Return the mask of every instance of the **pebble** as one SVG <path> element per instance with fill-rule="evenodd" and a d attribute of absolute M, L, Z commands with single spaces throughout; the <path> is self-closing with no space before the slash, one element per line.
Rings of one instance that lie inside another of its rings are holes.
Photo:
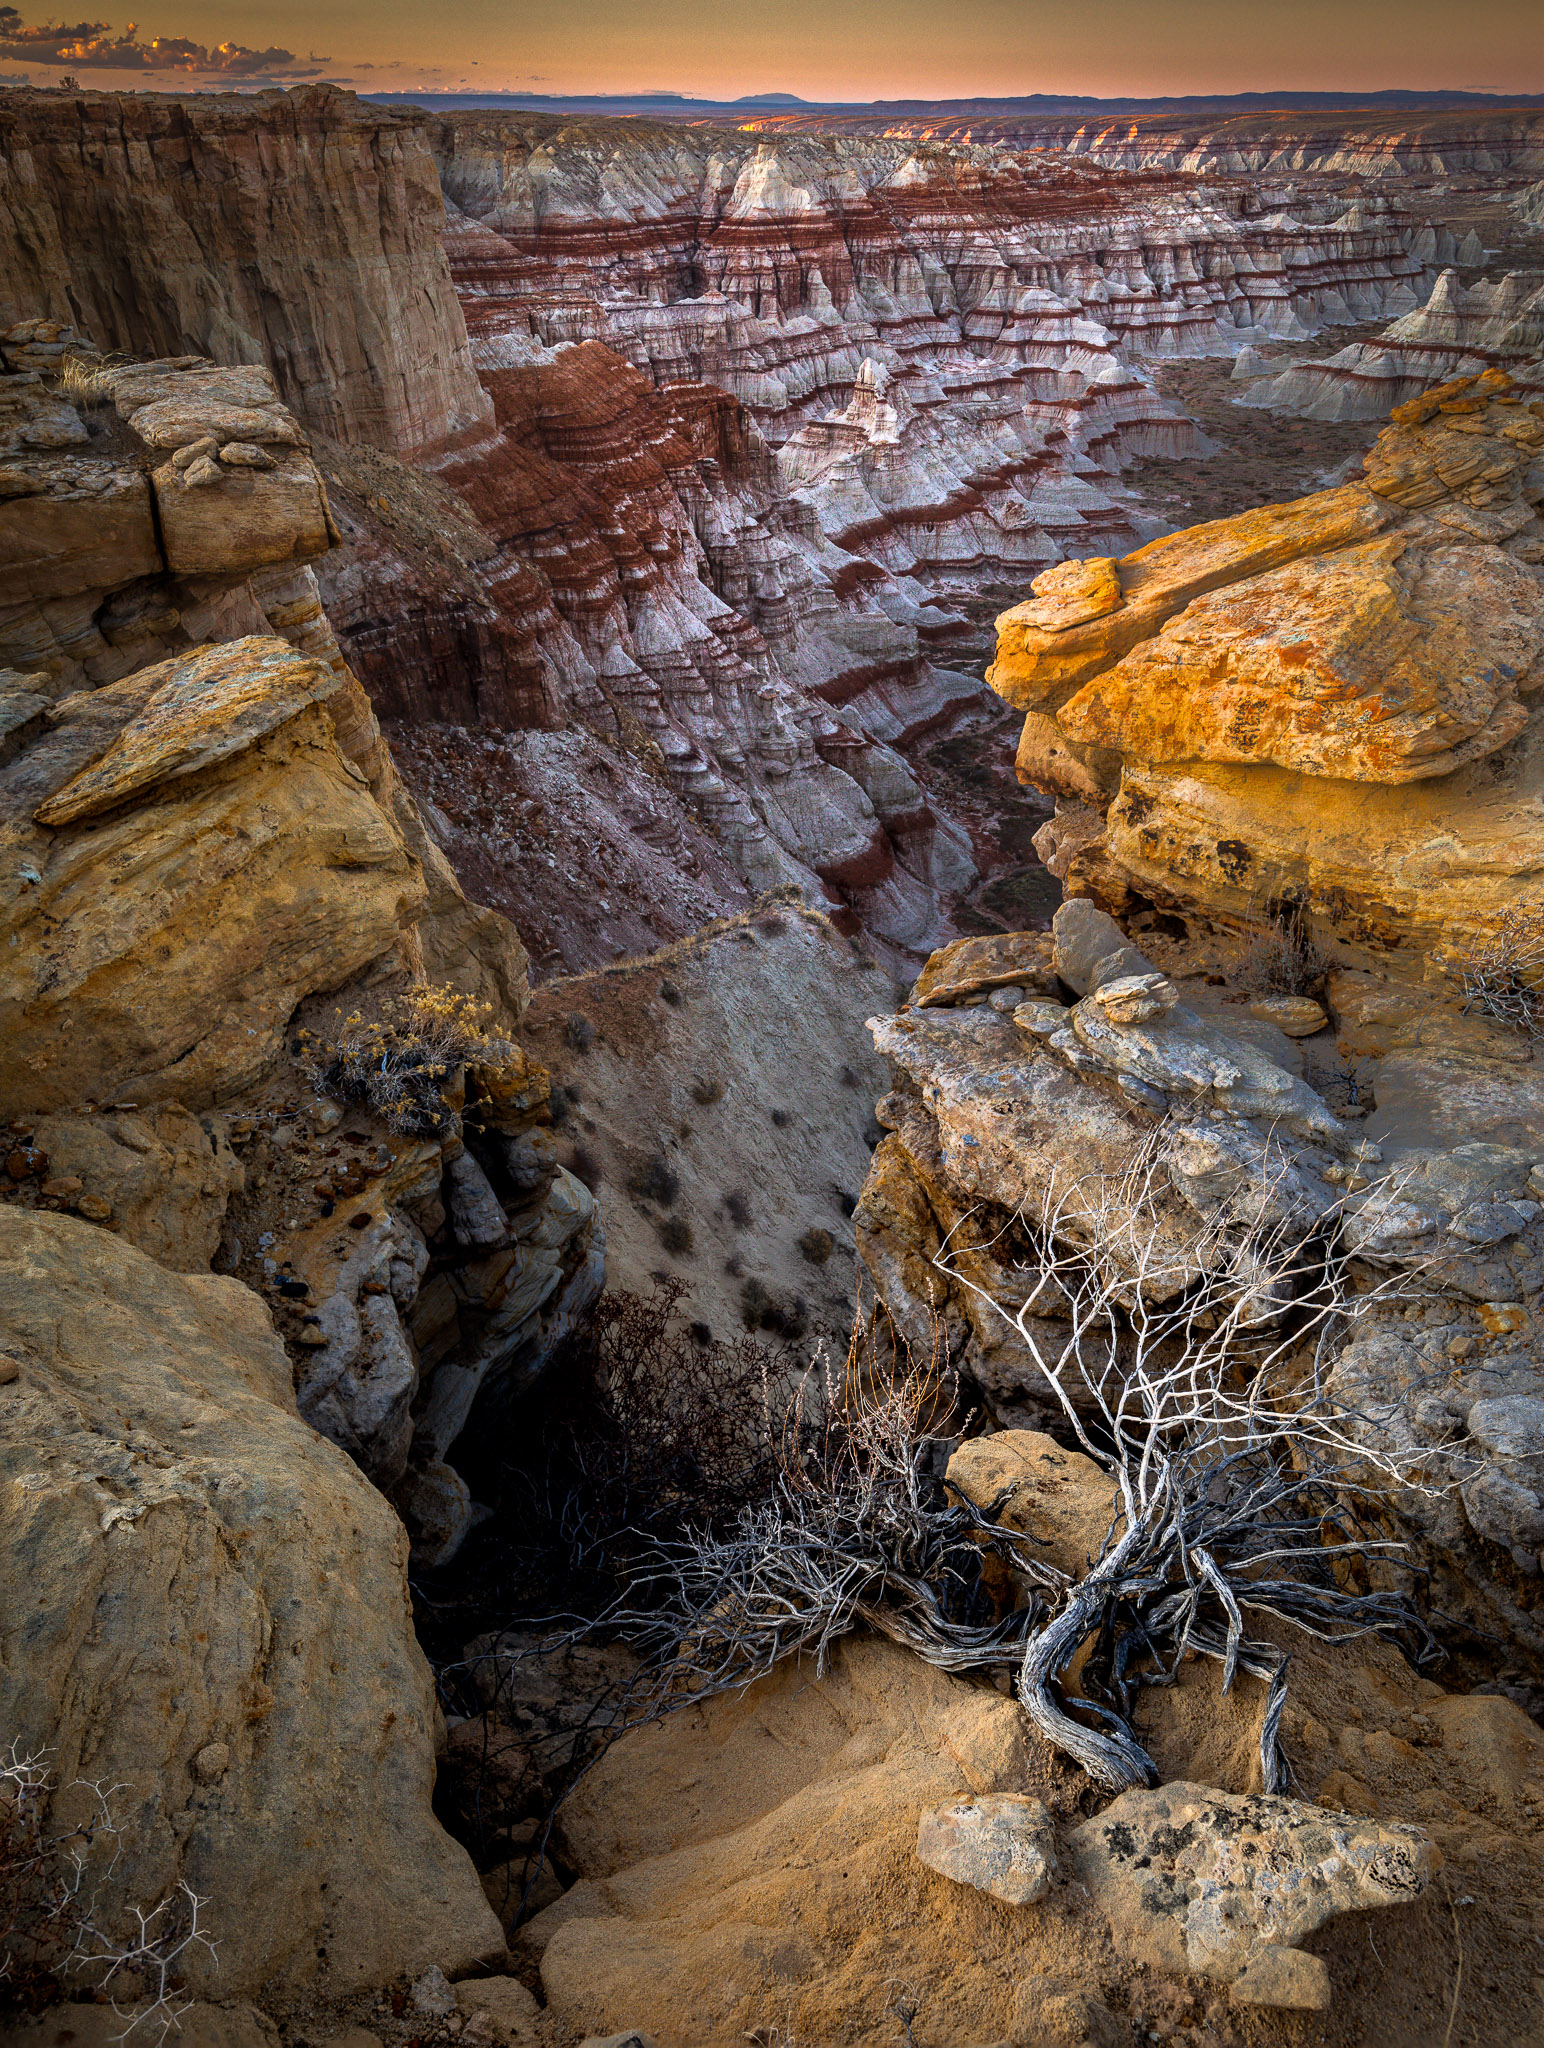
<path fill-rule="evenodd" d="M 193 1759 L 192 1766 L 193 1774 L 199 1783 L 207 1785 L 218 1781 L 224 1774 L 230 1764 L 230 1750 L 224 1742 L 216 1741 L 201 1748 Z"/>
<path fill-rule="evenodd" d="M 1478 1311 L 1479 1319 L 1484 1329 L 1491 1335 L 1512 1334 L 1524 1328 L 1526 1321 L 1526 1312 L 1520 1304 L 1501 1302 L 1484 1302 L 1479 1305 Z"/>

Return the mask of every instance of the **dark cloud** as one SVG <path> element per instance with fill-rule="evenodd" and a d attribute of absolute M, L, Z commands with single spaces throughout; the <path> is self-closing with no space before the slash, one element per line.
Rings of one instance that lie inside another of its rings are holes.
<path fill-rule="evenodd" d="M 294 53 L 277 46 L 259 50 L 228 41 L 209 48 L 182 37 L 140 39 L 134 22 L 120 36 L 109 23 L 92 21 L 28 25 L 16 7 L 0 6 L 0 56 L 76 72 L 92 69 L 174 73 L 202 78 L 264 83 L 320 76 L 327 60 L 313 57 L 303 62 Z"/>

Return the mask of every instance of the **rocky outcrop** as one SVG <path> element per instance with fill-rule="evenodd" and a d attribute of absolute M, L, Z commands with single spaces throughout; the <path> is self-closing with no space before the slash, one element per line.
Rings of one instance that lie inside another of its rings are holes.
<path fill-rule="evenodd" d="M 107 92 L 0 92 L 0 327 L 41 316 L 85 329 L 110 349 L 167 357 L 196 352 L 216 361 L 273 370 L 285 401 L 314 429 L 400 451 L 420 446 L 487 417 L 440 243 L 441 206 L 434 166 L 415 118 L 322 85 L 288 91 L 175 97 Z"/>
<path fill-rule="evenodd" d="M 1136 1289 L 1157 1269 L 1187 1287 L 1243 1285 L 1262 1212 L 1282 1235 L 1337 1233 L 1376 1274 L 1418 1273 L 1419 1293 L 1373 1302 L 1337 1345 L 1328 1384 L 1353 1438 L 1417 1479 L 1379 1482 L 1402 1546 L 1375 1574 L 1414 1593 L 1458 1669 L 1477 1669 L 1534 1705 L 1544 1653 L 1533 1595 L 1544 1563 L 1544 1377 L 1532 1311 L 1544 1250 L 1539 1202 L 1544 1121 L 1531 1069 L 1503 1028 L 1463 1018 L 1458 998 L 1426 998 L 1401 1047 L 1399 986 L 1366 973 L 1329 976 L 1335 1031 L 1294 1042 L 1276 1028 L 1270 1003 L 1247 1012 L 1248 961 L 1152 920 L 1140 951 L 1105 913 L 1079 898 L 1056 913 L 1052 957 L 1058 994 L 1039 993 L 1030 957 L 1007 985 L 990 963 L 918 986 L 908 1009 L 870 1024 L 893 1078 L 877 1114 L 888 1127 L 856 1211 L 858 1244 L 887 1323 L 914 1360 L 948 1357 L 1002 1422 L 1063 1426 L 1067 1410 L 1044 1370 L 1075 1344 L 1071 1315 L 1029 1251 L 1041 1237 L 1095 1249 L 1110 1287 Z M 1087 1398 L 1069 1373 L 1063 1389 L 1075 1406 Z M 1112 1339 L 1083 1334 L 1100 1358 Z M 1110 1524 L 1085 1531 L 1098 1549 Z"/>
<path fill-rule="evenodd" d="M 199 1897 L 217 1955 L 191 1948 L 182 1965 L 192 1988 L 227 1998 L 256 1992 L 345 1994 L 429 1967 L 466 1968 L 503 1946 L 469 1860 L 431 1814 L 437 1710 L 429 1670 L 413 1636 L 405 1586 L 406 1535 L 388 1506 L 348 1460 L 296 1415 L 289 1360 L 257 1295 L 231 1277 L 174 1274 L 85 1220 L 0 1207 L 0 1322 L 9 1372 L 0 1386 L 0 1725 L 25 1753 L 49 1752 L 58 1828 L 90 1819 L 92 1783 L 108 1789 L 118 1832 L 90 1852 L 107 1940 L 133 1905 L 148 1909 L 185 1882 Z"/>
<path fill-rule="evenodd" d="M 1069 891 L 1093 891 L 1112 907 L 1135 895 L 1246 924 L 1267 901 L 1299 903 L 1338 959 L 1421 981 L 1496 923 L 1540 858 L 1532 814 L 1538 736 L 1532 706 L 1544 658 L 1544 421 L 1499 372 L 1436 390 L 1402 409 L 1365 462 L 1365 481 L 1178 534 L 1116 562 L 1071 564 L 1037 581 L 1037 598 L 1002 617 L 993 686 L 1027 713 L 1018 761 L 1021 777 L 1105 817 L 1065 865 Z"/>
<path fill-rule="evenodd" d="M 12 855 L 0 901 L 9 947 L 0 1010 L 13 1054 L 0 1090 L 13 1144 L 0 1194 L 24 1208 L 87 1217 L 177 1268 L 219 1267 L 247 1281 L 278 1309 L 304 1414 L 397 1498 L 425 1560 L 452 1555 L 473 1516 L 467 1488 L 446 1460 L 485 1380 L 539 1374 L 600 1285 L 604 1243 L 590 1196 L 529 1141 L 546 1117 L 547 1079 L 504 1040 L 485 1070 L 447 1062 L 445 1111 L 420 1129 L 361 1100 L 328 1101 L 295 1066 L 308 1027 L 320 1043 L 393 1016 L 397 995 L 413 985 L 457 991 L 512 1031 L 527 995 L 524 949 L 501 917 L 469 904 L 397 777 L 369 704 L 329 628 L 309 566 L 333 533 L 323 479 L 267 371 L 186 361 L 102 366 L 76 347 L 86 418 L 35 370 L 5 378 L 14 421 L 3 534 L 20 595 L 0 616 L 7 716 L 0 810 Z"/>

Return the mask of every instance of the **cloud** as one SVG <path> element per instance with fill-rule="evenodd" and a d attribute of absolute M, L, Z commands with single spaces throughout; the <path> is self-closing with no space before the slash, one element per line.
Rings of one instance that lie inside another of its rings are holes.
<path fill-rule="evenodd" d="M 259 50 L 229 40 L 210 48 L 181 37 L 139 39 L 136 23 L 129 23 L 123 35 L 114 34 L 111 24 L 95 21 L 28 25 L 16 7 L 0 5 L 0 55 L 75 72 L 92 69 L 174 73 L 201 78 L 263 83 L 318 77 L 327 60 L 313 56 L 303 63 L 294 53 L 277 46 Z"/>

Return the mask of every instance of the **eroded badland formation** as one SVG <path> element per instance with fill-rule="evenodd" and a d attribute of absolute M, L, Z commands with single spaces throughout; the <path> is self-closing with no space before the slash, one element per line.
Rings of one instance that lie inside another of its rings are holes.
<path fill-rule="evenodd" d="M 731 2042 L 1041 2048 L 1533 2043 L 1544 2030 L 1544 497 L 1544 116 L 1534 110 L 1091 122 L 755 118 L 740 127 L 388 109 L 316 86 L 246 97 L 0 92 L 0 1995 L 8 2043 L 189 2039 L 195 2048 L 723 2048 Z"/>

